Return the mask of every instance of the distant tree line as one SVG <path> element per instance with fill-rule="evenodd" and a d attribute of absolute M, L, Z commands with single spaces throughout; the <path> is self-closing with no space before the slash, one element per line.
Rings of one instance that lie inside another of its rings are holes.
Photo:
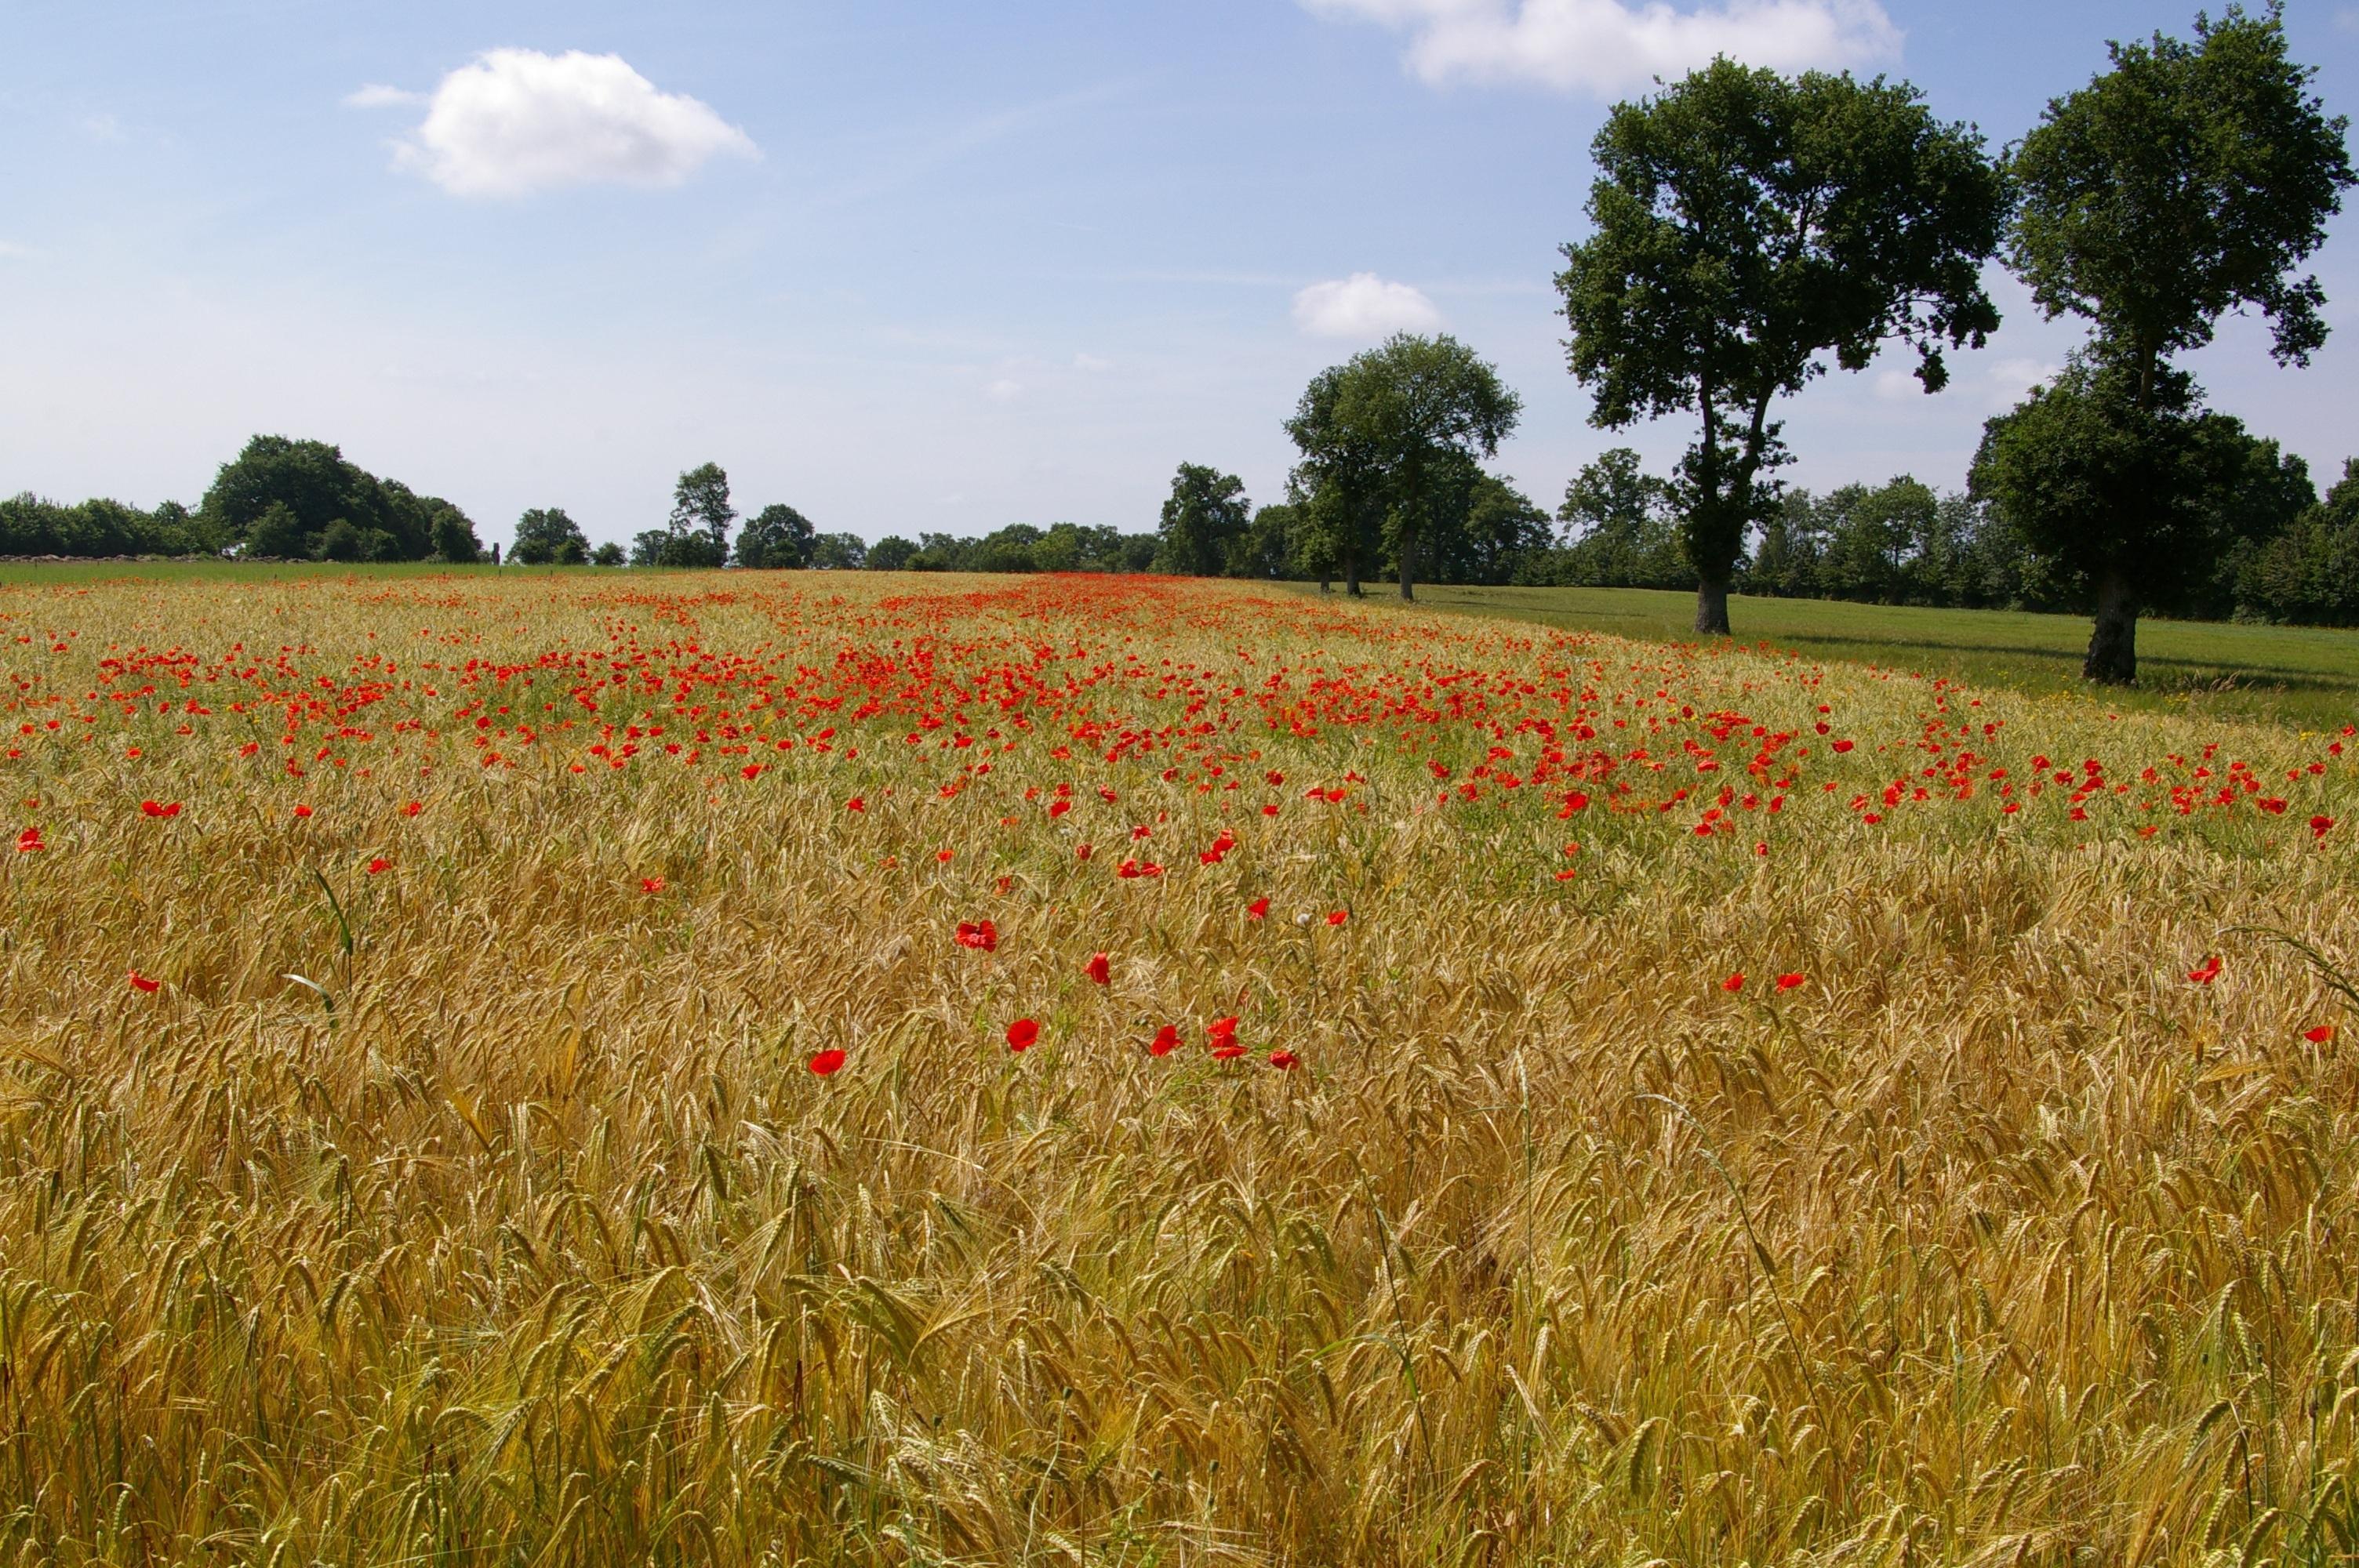
<path fill-rule="evenodd" d="M 67 505 L 26 493 L 0 503 L 0 554 L 91 557 L 137 555 L 217 556 L 340 561 L 474 561 L 483 552 L 472 521 L 455 504 L 362 470 L 332 444 L 256 435 L 234 460 L 223 465 L 194 511 L 170 501 L 149 512 L 102 498 Z"/>
<path fill-rule="evenodd" d="M 1731 584 L 1738 591 L 1768 597 L 1832 599 L 1886 604 L 2071 611 L 2086 608 L 2086 590 L 2066 564 L 2037 545 L 2007 511 L 1973 489 L 1943 494 L 1906 474 L 1879 486 L 1851 484 L 1822 492 L 1789 487 L 1734 565 Z M 2179 573 L 2171 590 L 2147 600 L 2153 612 L 2190 619 L 2226 619 L 2339 626 L 2359 625 L 2359 461 L 2321 501 L 2301 460 L 2235 432 L 2222 432 L 2234 460 L 2206 493 L 2204 569 Z M 1642 473 L 1636 452 L 1618 448 L 1582 470 L 1559 515 L 1568 530 L 1561 546 L 1529 557 L 1517 581 L 1579 586 L 1680 589 L 1692 587 L 1693 570 L 1681 549 L 1673 484 Z"/>

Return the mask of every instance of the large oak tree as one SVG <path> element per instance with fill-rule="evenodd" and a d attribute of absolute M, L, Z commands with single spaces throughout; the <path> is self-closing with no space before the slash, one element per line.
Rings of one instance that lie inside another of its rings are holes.
<path fill-rule="evenodd" d="M 2007 257 L 2049 316 L 2080 315 L 2093 329 L 2083 364 L 1994 432 L 1993 456 L 2024 494 L 2055 499 L 2063 473 L 2135 472 L 2102 503 L 2081 513 L 2043 503 L 2017 519 L 2033 544 L 2085 579 L 2096 615 L 2083 671 L 2090 679 L 2121 684 L 2136 680 L 2136 618 L 2152 600 L 2157 557 L 2186 546 L 2191 500 L 2175 491 L 2198 417 L 2188 384 L 2169 371 L 2171 356 L 2209 343 L 2229 310 L 2256 308 L 2271 321 L 2277 361 L 2302 365 L 2327 337 L 2321 285 L 2294 272 L 2324 240 L 2324 224 L 2354 178 L 2344 141 L 2347 120 L 2328 117 L 2309 87 L 2316 72 L 2289 60 L 2277 7 L 2256 18 L 2232 5 L 2217 23 L 2199 16 L 2193 43 L 2157 35 L 2145 43 L 2110 44 L 2111 69 L 2078 92 L 2053 101 L 2011 161 L 2022 199 Z M 2097 441 L 2087 453 L 2034 453 L 2038 439 Z"/>
<path fill-rule="evenodd" d="M 1776 495 L 1768 476 L 1788 460 L 1772 405 L 1827 372 L 1827 360 L 1856 372 L 1896 341 L 1918 351 L 1917 375 L 1929 394 L 1947 384 L 1943 347 L 1981 346 L 1999 319 L 1981 283 L 1982 264 L 1997 250 L 2006 213 L 2006 182 L 1973 127 L 1936 121 L 1910 85 L 1815 72 L 1791 79 L 1720 59 L 1652 98 L 1616 106 L 1592 146 L 1599 169 L 1587 206 L 1594 234 L 1563 250 L 1569 265 L 1557 281 L 1571 330 L 1570 369 L 1594 395 L 1592 424 L 1609 430 L 1685 411 L 1701 427 L 1680 468 L 1681 543 L 1700 585 L 1695 630 L 1710 635 L 1728 633 L 1727 592 L 1749 528 L 1766 518 Z"/>

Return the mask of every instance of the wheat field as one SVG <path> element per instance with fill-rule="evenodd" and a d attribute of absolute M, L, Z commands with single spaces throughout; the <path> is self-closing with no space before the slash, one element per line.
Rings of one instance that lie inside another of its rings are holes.
<path fill-rule="evenodd" d="M 469 573 L 0 587 L 9 835 L 0 854 L 0 1562 L 13 1563 L 2327 1564 L 2359 1553 L 2359 740 L 2131 714 L 1756 652 L 1669 648 L 1209 584 L 920 578 Z"/>

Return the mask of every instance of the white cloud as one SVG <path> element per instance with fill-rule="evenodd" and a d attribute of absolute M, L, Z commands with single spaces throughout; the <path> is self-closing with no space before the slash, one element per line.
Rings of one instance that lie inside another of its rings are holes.
<path fill-rule="evenodd" d="M 993 401 L 1003 404 L 1011 403 L 1021 395 L 1024 389 L 1021 384 L 1010 379 L 999 379 L 989 384 L 984 388 L 984 395 Z"/>
<path fill-rule="evenodd" d="M 1385 281 L 1373 273 L 1360 273 L 1344 279 L 1321 282 L 1301 290 L 1294 298 L 1293 318 L 1299 330 L 1313 336 L 1372 341 L 1402 331 L 1426 332 L 1437 330 L 1442 324 L 1440 313 L 1428 296 L 1409 285 Z"/>
<path fill-rule="evenodd" d="M 28 259 L 37 254 L 32 247 L 17 242 L 0 240 L 0 259 Z"/>
<path fill-rule="evenodd" d="M 1682 10 L 1660 0 L 1300 0 L 1314 14 L 1367 21 L 1413 34 L 1407 61 L 1429 83 L 1455 79 L 1533 81 L 1556 89 L 1607 95 L 1643 88 L 1656 78 L 1675 79 L 1723 54 L 1749 65 L 1786 70 L 1871 64 L 1897 59 L 1902 37 L 1876 0 L 1726 0 Z"/>
<path fill-rule="evenodd" d="M 493 50 L 443 78 L 423 122 L 397 151 L 399 166 L 417 169 L 454 195 L 510 198 L 542 189 L 606 182 L 648 187 L 677 186 L 713 156 L 755 156 L 752 140 L 695 98 L 661 92 L 619 57 L 571 51 L 555 57 L 522 49 Z"/>
<path fill-rule="evenodd" d="M 375 109 L 398 106 L 425 102 L 425 94 L 387 85 L 372 83 L 364 85 L 344 97 L 342 102 L 344 106 L 356 109 Z"/>
<path fill-rule="evenodd" d="M 85 135 L 94 141 L 111 144 L 121 143 L 127 137 L 116 115 L 106 113 L 99 113 L 85 116 L 80 123 L 80 127 Z"/>

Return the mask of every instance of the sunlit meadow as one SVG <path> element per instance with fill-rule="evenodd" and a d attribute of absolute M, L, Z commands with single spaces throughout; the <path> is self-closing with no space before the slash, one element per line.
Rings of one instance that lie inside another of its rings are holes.
<path fill-rule="evenodd" d="M 2359 1552 L 2359 739 L 2135 714 L 1747 652 L 1676 649 L 1204 583 L 461 573 L 1 588 L 0 857 L 0 1561 L 27 1563 L 2328 1563 Z"/>

